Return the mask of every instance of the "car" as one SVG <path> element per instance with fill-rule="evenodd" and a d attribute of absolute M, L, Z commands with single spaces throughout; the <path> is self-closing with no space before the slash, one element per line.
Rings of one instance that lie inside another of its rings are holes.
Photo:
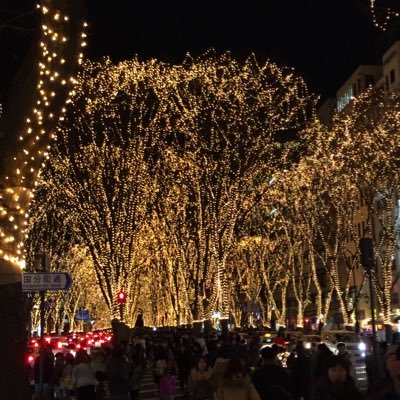
<path fill-rule="evenodd" d="M 328 331 L 325 331 L 322 338 L 324 343 L 336 354 L 337 350 L 336 348 L 338 343 L 345 343 L 348 350 L 355 355 L 360 355 L 361 357 L 365 357 L 367 349 L 367 345 L 361 338 L 358 334 L 352 331 L 340 330 L 332 330 Z"/>
<path fill-rule="evenodd" d="M 322 338 L 320 335 L 314 334 L 308 334 L 306 335 L 302 335 L 299 340 L 303 342 L 306 349 L 310 349 L 313 342 L 314 343 L 318 344 L 322 343 Z"/>
<path fill-rule="evenodd" d="M 256 332 L 260 339 L 262 346 L 267 345 L 272 345 L 276 336 L 276 332 L 272 331 L 268 331 L 264 330 L 265 331 L 258 331 Z"/>

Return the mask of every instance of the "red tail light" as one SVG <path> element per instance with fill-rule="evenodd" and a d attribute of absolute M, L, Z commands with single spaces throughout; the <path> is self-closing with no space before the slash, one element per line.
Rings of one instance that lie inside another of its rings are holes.
<path fill-rule="evenodd" d="M 58 342 L 57 344 L 57 348 L 60 349 L 62 349 L 62 342 Z"/>

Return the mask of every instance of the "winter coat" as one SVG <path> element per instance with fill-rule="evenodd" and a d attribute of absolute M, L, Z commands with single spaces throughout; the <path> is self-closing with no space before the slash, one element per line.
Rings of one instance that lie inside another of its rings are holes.
<path fill-rule="evenodd" d="M 379 382 L 379 385 L 376 385 L 376 387 L 380 387 L 376 390 L 372 389 L 371 393 L 367 398 L 367 400 L 400 400 L 400 394 L 397 393 L 393 382 L 391 379 L 387 379 Z"/>
<path fill-rule="evenodd" d="M 130 368 L 129 363 L 125 357 L 121 356 L 112 356 L 108 361 L 106 365 L 106 374 L 108 382 L 110 394 L 115 395 L 126 395 L 129 391 L 129 376 Z"/>
<path fill-rule="evenodd" d="M 259 395 L 252 382 L 249 376 L 247 375 L 240 379 L 233 379 L 225 378 L 221 379 L 218 385 L 217 394 L 217 400 L 261 400 Z"/>
<path fill-rule="evenodd" d="M 132 365 L 129 377 L 129 386 L 131 391 L 136 391 L 140 390 L 142 377 L 143 373 L 143 368 L 142 366 L 139 362 L 138 364 L 134 364 Z"/>
<path fill-rule="evenodd" d="M 204 400 L 213 399 L 214 397 L 215 386 L 211 378 L 212 374 L 212 368 L 207 369 L 203 374 L 195 368 L 193 368 L 190 373 L 189 382 L 189 391 L 194 394 L 192 396 L 194 400 Z"/>
<path fill-rule="evenodd" d="M 160 379 L 160 389 L 159 387 L 160 397 L 162 398 L 166 397 L 173 396 L 176 394 L 176 381 L 175 376 L 174 376 L 170 374 L 164 374 Z"/>
<path fill-rule="evenodd" d="M 310 398 L 311 392 L 311 381 L 312 383 L 311 374 L 311 364 L 310 359 L 308 356 L 301 354 L 295 359 L 293 363 L 293 367 L 291 371 L 292 375 L 293 385 L 295 396 L 300 398 L 302 396 L 307 400 Z"/>
<path fill-rule="evenodd" d="M 292 398 L 292 384 L 288 372 L 284 368 L 274 364 L 267 364 L 256 371 L 253 376 L 253 382 L 262 400 L 278 399 L 280 400 Z M 271 393 L 273 390 L 276 397 L 272 397 Z"/>
<path fill-rule="evenodd" d="M 44 354 L 43 369 L 43 382 L 46 383 L 52 383 L 53 376 L 54 372 L 54 358 L 50 355 L 46 353 Z M 34 370 L 35 382 L 39 384 L 40 378 L 40 360 L 41 356 L 38 356 L 35 361 L 34 366 Z"/>
<path fill-rule="evenodd" d="M 326 378 L 321 378 L 320 382 L 317 385 L 314 390 L 312 399 L 315 400 L 362 400 L 363 396 L 356 387 L 353 380 L 350 377 L 344 384 L 338 385 L 333 384 Z"/>
<path fill-rule="evenodd" d="M 95 380 L 92 369 L 91 369 L 89 364 L 85 363 L 80 363 L 76 365 L 75 365 L 72 370 L 72 387 L 75 389 L 80 388 L 86 386 L 94 386 L 95 384 Z"/>

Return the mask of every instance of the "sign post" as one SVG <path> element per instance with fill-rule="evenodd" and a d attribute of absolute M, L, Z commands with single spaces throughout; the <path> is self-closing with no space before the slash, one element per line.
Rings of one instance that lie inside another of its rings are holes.
<path fill-rule="evenodd" d="M 38 273 L 24 273 L 22 278 L 22 289 L 24 292 L 39 291 L 60 291 L 68 290 L 72 283 L 72 279 L 68 273 L 64 272 L 55 273 L 45 272 Z"/>
<path fill-rule="evenodd" d="M 44 305 L 45 299 L 45 291 L 41 291 L 40 294 L 40 323 L 41 329 L 40 333 L 41 341 L 41 345 L 39 355 L 40 353 L 40 364 L 39 366 L 40 370 L 39 374 L 40 392 L 40 399 L 44 398 L 43 397 L 43 387 L 44 365 L 44 357 L 45 353 L 44 344 L 44 336 L 45 314 L 45 309 Z"/>
<path fill-rule="evenodd" d="M 78 320 L 85 321 L 89 321 L 90 317 L 90 315 L 89 310 L 78 310 L 76 313 L 75 319 Z"/>
<path fill-rule="evenodd" d="M 60 291 L 68 290 L 72 283 L 72 279 L 68 273 L 64 272 L 55 273 L 47 272 L 39 272 L 35 273 L 24 273 L 22 279 L 22 291 L 27 292 L 38 291 L 40 294 L 40 299 L 41 303 L 40 307 L 41 342 L 40 353 L 40 372 L 39 376 L 40 392 L 40 399 L 43 399 L 43 394 L 44 359 L 45 353 L 44 344 L 45 308 L 45 295 L 46 291 Z M 42 264 L 43 270 L 46 270 L 45 262 L 43 257 Z"/>

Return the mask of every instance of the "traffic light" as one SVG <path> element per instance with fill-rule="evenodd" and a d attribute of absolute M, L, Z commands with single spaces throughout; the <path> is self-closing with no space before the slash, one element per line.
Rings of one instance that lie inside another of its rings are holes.
<path fill-rule="evenodd" d="M 126 293 L 123 291 L 119 291 L 117 294 L 117 300 L 119 304 L 125 304 L 126 300 Z"/>

